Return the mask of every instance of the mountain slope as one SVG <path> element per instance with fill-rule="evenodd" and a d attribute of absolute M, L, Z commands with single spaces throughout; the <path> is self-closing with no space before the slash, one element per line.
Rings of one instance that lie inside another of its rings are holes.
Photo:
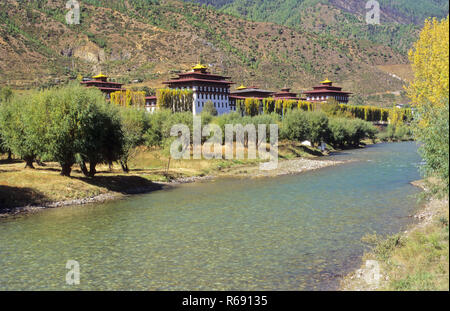
<path fill-rule="evenodd" d="M 277 21 L 285 25 L 289 18 L 300 13 L 296 11 L 312 6 L 314 6 L 318 3 L 329 4 L 350 13 L 363 16 L 366 12 L 365 5 L 367 1 L 357 0 L 185 0 L 189 2 L 192 1 L 202 4 L 211 5 L 217 8 L 226 8 L 231 9 L 242 15 L 252 18 L 259 18 L 265 15 L 266 17 L 275 16 L 281 18 Z M 421 25 L 426 18 L 433 17 L 444 18 L 448 14 L 449 8 L 449 2 L 446 0 L 431 0 L 426 1 L 420 0 L 378 0 L 381 8 L 381 22 L 394 22 L 402 24 L 413 24 Z"/>
<path fill-rule="evenodd" d="M 440 0 L 431 1 L 413 0 L 380 0 L 381 14 L 381 25 L 367 25 L 365 18 L 367 10 L 365 8 L 366 1 L 356 0 L 229 0 L 194 0 L 200 3 L 212 5 L 224 12 L 240 17 L 258 21 L 268 21 L 299 29 L 306 29 L 319 34 L 330 34 L 360 40 L 368 40 L 372 42 L 387 45 L 401 53 L 406 54 L 417 37 L 418 31 L 426 18 L 432 16 L 441 18 L 448 15 L 448 1 Z"/>
<path fill-rule="evenodd" d="M 211 65 L 211 71 L 231 76 L 236 83 L 253 84 L 272 89 L 290 86 L 296 91 L 306 90 L 325 77 L 332 79 L 350 91 L 363 96 L 401 90 L 403 82 L 380 70 L 377 66 L 407 63 L 407 58 L 393 49 L 383 45 L 353 38 L 349 39 L 330 34 L 326 36 L 302 29 L 294 29 L 270 23 L 246 21 L 220 12 L 193 4 L 176 1 L 137 0 L 131 1 L 111 0 L 107 1 L 91 0 L 82 1 L 81 24 L 68 26 L 65 22 L 65 7 L 57 0 L 39 0 L 24 3 L 12 0 L 0 2 L 0 84 L 9 84 L 17 88 L 35 87 L 75 78 L 79 75 L 88 76 L 102 71 L 125 83 L 137 78 L 144 80 L 146 85 L 158 87 L 175 72 L 189 69 L 191 65 L 200 60 Z"/>

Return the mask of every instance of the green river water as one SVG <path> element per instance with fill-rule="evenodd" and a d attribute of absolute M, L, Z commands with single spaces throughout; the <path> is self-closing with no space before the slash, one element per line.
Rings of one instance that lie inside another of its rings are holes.
<path fill-rule="evenodd" d="M 417 166 L 420 161 L 415 143 L 396 143 L 370 146 L 364 149 L 348 151 L 331 156 L 332 159 L 355 160 L 350 163 L 296 175 L 262 179 L 227 179 L 182 185 L 172 188 L 108 203 L 46 210 L 38 213 L 0 220 L 0 290 L 264 290 L 332 290 L 337 288 L 341 276 L 360 265 L 364 248 L 361 237 L 368 233 L 388 234 L 397 232 L 413 221 L 410 216 L 417 208 L 415 195 L 419 191 L 408 183 L 419 178 Z M 77 260 L 80 264 L 81 284 L 72 286 L 66 284 L 67 260 Z"/>

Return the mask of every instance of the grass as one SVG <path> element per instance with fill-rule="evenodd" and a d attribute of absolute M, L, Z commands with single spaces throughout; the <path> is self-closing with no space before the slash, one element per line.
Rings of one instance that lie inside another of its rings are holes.
<path fill-rule="evenodd" d="M 60 166 L 56 163 L 45 163 L 45 167 L 36 165 L 36 169 L 24 169 L 24 163 L 20 161 L 9 162 L 5 160 L 0 160 L 0 213 L 3 208 L 19 207 L 29 205 L 38 205 L 55 202 L 79 199 L 96 196 L 107 193 L 121 194 L 126 195 L 134 192 L 138 189 L 158 189 L 157 182 L 165 182 L 179 178 L 212 175 L 231 175 L 257 169 L 258 160 L 224 160 L 220 159 L 212 160 L 170 160 L 170 170 L 166 174 L 168 159 L 159 149 L 138 148 L 135 156 L 129 164 L 130 172 L 126 175 L 116 163 L 111 171 L 107 165 L 101 165 L 97 167 L 98 174 L 93 178 L 85 178 L 78 166 L 74 165 L 71 177 L 60 176 Z M 291 159 L 297 157 L 314 157 L 320 154 L 317 150 L 302 146 L 298 143 L 284 142 L 280 144 L 280 159 Z"/>
<path fill-rule="evenodd" d="M 420 223 L 415 225 L 405 233 L 397 234 L 386 238 L 382 238 L 375 235 L 368 235 L 362 239 L 373 246 L 372 251 L 364 255 L 363 261 L 370 260 L 376 260 L 380 263 L 382 280 L 376 290 L 405 291 L 449 291 L 449 211 L 448 198 L 443 200 L 431 199 L 420 213 L 424 218 Z M 360 280 L 349 275 L 343 282 L 343 290 L 373 290 Z"/>

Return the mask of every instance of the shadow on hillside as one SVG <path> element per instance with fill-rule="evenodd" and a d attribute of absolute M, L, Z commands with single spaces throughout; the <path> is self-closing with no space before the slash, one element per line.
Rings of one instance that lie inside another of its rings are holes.
<path fill-rule="evenodd" d="M 153 183 L 153 182 L 144 178 L 137 176 L 122 176 L 96 176 L 93 178 L 77 177 L 73 177 L 87 183 L 99 187 L 103 187 L 111 191 L 118 192 L 124 194 L 133 194 L 156 191 L 164 188 L 164 186 L 160 184 Z"/>
<path fill-rule="evenodd" d="M 45 196 L 38 192 L 32 189 L 28 188 L 23 188 L 6 186 L 0 185 L 0 212 L 5 209 L 17 207 L 21 207 L 29 205 L 36 205 L 41 204 L 47 201 Z"/>

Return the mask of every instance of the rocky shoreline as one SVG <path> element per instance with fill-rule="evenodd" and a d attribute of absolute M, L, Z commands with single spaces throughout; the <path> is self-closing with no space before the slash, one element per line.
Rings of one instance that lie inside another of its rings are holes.
<path fill-rule="evenodd" d="M 38 206 L 27 206 L 3 209 L 0 213 L 0 218 L 12 216 L 21 214 L 32 213 L 51 208 L 56 208 L 79 205 L 83 205 L 95 203 L 102 203 L 108 201 L 126 198 L 128 195 L 149 193 L 157 188 L 161 189 L 187 183 L 210 181 L 216 178 L 221 177 L 254 178 L 271 177 L 298 174 L 308 171 L 315 170 L 348 162 L 349 161 L 316 160 L 300 158 L 298 159 L 286 160 L 278 162 L 278 168 L 271 171 L 260 171 L 258 166 L 250 166 L 240 167 L 237 171 L 225 173 L 221 173 L 216 175 L 185 177 L 175 179 L 168 182 L 154 182 L 154 187 L 140 188 L 129 190 L 124 194 L 110 191 L 96 196 L 78 199 L 55 202 L 52 202 Z"/>

